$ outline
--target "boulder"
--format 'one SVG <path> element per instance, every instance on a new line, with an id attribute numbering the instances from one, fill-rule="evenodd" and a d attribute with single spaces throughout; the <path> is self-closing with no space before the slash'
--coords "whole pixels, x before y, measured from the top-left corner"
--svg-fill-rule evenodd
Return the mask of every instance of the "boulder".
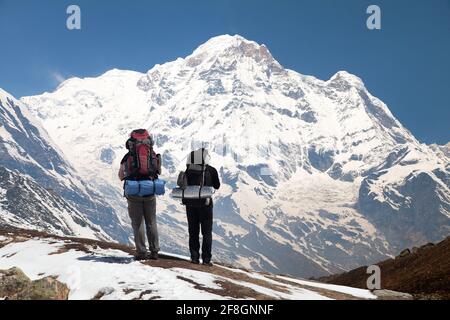
<path id="1" fill-rule="evenodd" d="M 420 249 L 425 249 L 430 248 L 434 246 L 435 246 L 435 244 L 430 242 L 431 243 L 428 243 L 420 247 Z"/>
<path id="2" fill-rule="evenodd" d="M 32 281 L 18 268 L 13 268 L 6 270 L 0 270 L 0 298 L 3 298 L 13 300 L 67 300 L 69 295 L 69 290 L 67 286 L 57 280 L 53 277 L 47 277 Z"/>
<path id="3" fill-rule="evenodd" d="M 69 291 L 68 287 L 64 284 L 60 282 L 53 277 L 46 277 L 41 279 L 33 281 L 29 287 L 25 290 L 21 292 L 17 295 L 17 300 L 67 300 L 69 295 Z"/>
<path id="4" fill-rule="evenodd" d="M 0 270 L 0 298 L 8 298 L 15 297 L 16 294 L 26 289 L 30 285 L 31 281 L 19 268 L 13 268 L 6 270 Z"/>
<path id="5" fill-rule="evenodd" d="M 405 250 L 401 251 L 398 257 L 403 257 L 407 256 L 411 254 L 411 250 L 407 248 L 408 249 L 403 249 Z"/>

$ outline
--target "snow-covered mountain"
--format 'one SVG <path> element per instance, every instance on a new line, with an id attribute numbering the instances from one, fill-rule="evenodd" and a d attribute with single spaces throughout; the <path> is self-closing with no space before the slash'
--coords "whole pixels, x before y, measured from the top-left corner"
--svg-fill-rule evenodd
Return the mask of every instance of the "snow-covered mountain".
<path id="1" fill-rule="evenodd" d="M 428 146 L 419 143 L 392 114 L 384 103 L 369 93 L 361 79 L 342 70 L 325 81 L 286 69 L 275 60 L 266 47 L 238 36 L 223 35 L 211 39 L 199 47 L 188 57 L 155 66 L 145 74 L 115 69 L 95 78 L 72 78 L 62 83 L 54 92 L 22 98 L 84 179 L 99 191 L 118 212 L 123 208 L 121 185 L 116 176 L 119 162 L 125 151 L 124 143 L 132 128 L 146 127 L 155 135 L 157 151 L 163 154 L 164 168 L 163 178 L 173 187 L 178 170 L 184 168 L 185 156 L 192 148 L 206 144 L 212 152 L 212 164 L 218 168 L 224 184 L 215 197 L 215 255 L 218 259 L 247 267 L 304 276 L 318 275 L 345 270 L 380 260 L 404 248 L 427 241 L 438 241 L 450 233 L 450 177 L 448 157 L 439 155 Z M 186 252 L 186 224 L 182 206 L 167 197 L 161 197 L 158 204 L 163 249 L 170 251 Z"/>
<path id="2" fill-rule="evenodd" d="M 128 236 L 126 230 L 121 230 L 121 226 L 113 209 L 104 203 L 98 194 L 83 183 L 73 168 L 64 158 L 59 150 L 35 117 L 31 115 L 25 106 L 0 88 L 0 221 L 13 225 L 39 229 L 62 235 L 73 235 L 103 239 L 112 239 L 104 230 L 108 230 L 116 238 L 126 240 Z M 105 221 L 115 221 L 115 226 L 109 228 Z"/>

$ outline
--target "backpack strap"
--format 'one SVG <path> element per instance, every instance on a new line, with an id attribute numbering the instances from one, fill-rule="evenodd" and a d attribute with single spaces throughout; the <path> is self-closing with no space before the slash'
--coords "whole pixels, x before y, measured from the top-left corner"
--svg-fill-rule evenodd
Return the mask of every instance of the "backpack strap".
<path id="1" fill-rule="evenodd" d="M 200 182 L 199 195 L 199 200 L 201 197 L 201 192 L 204 185 L 205 179 L 205 177 L 206 165 L 203 165 L 202 168 L 202 177 Z"/>
<path id="2" fill-rule="evenodd" d="M 136 139 L 132 138 L 129 138 L 128 141 L 130 141 L 131 146 L 129 148 L 129 153 L 133 158 L 133 163 L 132 165 L 134 169 L 139 169 L 140 167 L 140 165 L 137 153 L 136 143 Z"/>
<path id="3" fill-rule="evenodd" d="M 152 152 L 152 150 L 151 148 L 148 156 L 147 159 L 147 169 L 150 170 L 148 171 L 153 170 Z M 151 178 L 152 181 L 153 179 L 153 177 L 149 177 Z M 152 173 L 154 173 L 153 171 Z"/>
<path id="4" fill-rule="evenodd" d="M 126 162 L 128 158 L 130 153 L 128 152 L 127 152 L 122 159 L 120 163 L 122 164 Z"/>

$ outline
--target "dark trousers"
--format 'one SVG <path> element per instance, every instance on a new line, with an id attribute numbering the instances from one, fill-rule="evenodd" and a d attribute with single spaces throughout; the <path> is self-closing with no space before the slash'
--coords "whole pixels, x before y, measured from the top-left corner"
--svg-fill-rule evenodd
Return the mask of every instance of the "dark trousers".
<path id="1" fill-rule="evenodd" d="M 188 221 L 189 237 L 189 247 L 192 260 L 199 260 L 200 255 L 199 251 L 200 247 L 199 237 L 200 229 L 202 234 L 202 258 L 203 262 L 209 263 L 211 260 L 212 238 L 213 216 L 213 206 L 211 205 L 207 207 L 200 207 L 186 206 L 187 217 Z"/>

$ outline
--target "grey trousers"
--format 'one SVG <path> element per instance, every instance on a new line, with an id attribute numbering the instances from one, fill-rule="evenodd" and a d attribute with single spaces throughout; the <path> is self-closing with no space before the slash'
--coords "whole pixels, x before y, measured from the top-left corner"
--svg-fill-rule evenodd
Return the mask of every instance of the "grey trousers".
<path id="1" fill-rule="evenodd" d="M 156 214 L 156 200 L 155 196 L 147 197 L 141 197 L 127 196 L 128 204 L 128 211 L 132 224 L 136 249 L 138 254 L 145 254 L 147 251 L 145 240 L 145 236 L 146 234 L 149 244 L 149 248 L 151 252 L 156 252 L 160 251 L 157 227 Z"/>

